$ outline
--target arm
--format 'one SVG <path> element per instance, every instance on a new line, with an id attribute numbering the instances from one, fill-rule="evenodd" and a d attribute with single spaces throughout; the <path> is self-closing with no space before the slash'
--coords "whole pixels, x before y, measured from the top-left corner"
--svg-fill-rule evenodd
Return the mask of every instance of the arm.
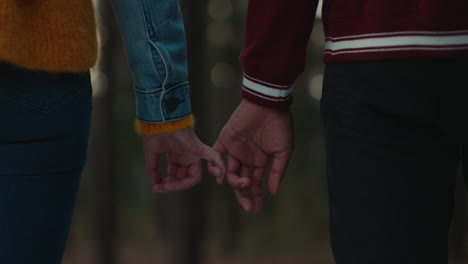
<path id="1" fill-rule="evenodd" d="M 249 0 L 244 49 L 240 57 L 244 70 L 244 80 L 241 94 L 244 99 L 233 114 L 223 129 L 214 147 L 220 153 L 228 152 L 227 180 L 233 188 L 237 199 L 240 204 L 247 212 L 262 210 L 262 196 L 261 191 L 264 177 L 268 164 L 272 161 L 268 181 L 268 189 L 273 194 L 277 194 L 293 150 L 294 141 L 293 134 L 293 124 L 289 107 L 292 102 L 292 87 L 295 80 L 304 69 L 307 43 L 311 32 L 318 0 Z M 222 182 L 223 175 L 217 175 L 214 167 L 211 173 L 218 177 L 218 182 Z"/>
<path id="2" fill-rule="evenodd" d="M 297 77 L 303 72 L 305 65 L 307 43 L 312 30 L 318 0 L 249 0 L 244 46 L 240 58 L 244 71 L 243 89 L 241 93 L 242 97 L 256 104 L 273 108 L 287 108 L 292 102 L 292 87 Z"/>
<path id="3" fill-rule="evenodd" d="M 129 64 L 134 79 L 137 113 L 136 127 L 139 134 L 143 135 L 146 165 L 147 170 L 154 182 L 154 191 L 166 193 L 180 191 L 190 188 L 201 180 L 201 166 L 200 159 L 204 158 L 216 163 L 220 171 L 225 168 L 219 155 L 200 141 L 193 131 L 194 122 L 191 112 L 187 67 L 185 35 L 183 20 L 177 0 L 159 0 L 155 1 L 145 0 L 112 0 L 114 10 L 121 33 L 123 37 Z M 167 155 L 169 165 L 167 178 L 163 180 L 160 170 L 158 159 L 161 154 Z"/>
<path id="4" fill-rule="evenodd" d="M 164 127 L 164 123 L 180 120 L 189 116 L 191 111 L 187 67 L 185 36 L 183 21 L 177 0 L 160 0 L 156 1 L 142 0 L 112 0 L 113 5 L 119 27 L 123 37 L 129 64 L 134 81 L 137 111 L 137 127 L 140 133 L 147 134 L 156 133 L 160 131 L 152 131 L 151 128 L 160 129 Z"/>

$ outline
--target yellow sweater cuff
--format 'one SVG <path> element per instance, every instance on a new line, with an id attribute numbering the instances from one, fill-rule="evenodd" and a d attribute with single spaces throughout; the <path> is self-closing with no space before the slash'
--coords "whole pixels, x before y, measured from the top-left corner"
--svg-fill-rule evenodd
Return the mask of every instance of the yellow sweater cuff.
<path id="1" fill-rule="evenodd" d="M 151 123 L 146 123 L 136 119 L 136 130 L 139 135 L 153 135 L 172 132 L 188 128 L 194 128 L 195 120 L 192 114 L 188 116 L 179 120 L 153 124 Z"/>

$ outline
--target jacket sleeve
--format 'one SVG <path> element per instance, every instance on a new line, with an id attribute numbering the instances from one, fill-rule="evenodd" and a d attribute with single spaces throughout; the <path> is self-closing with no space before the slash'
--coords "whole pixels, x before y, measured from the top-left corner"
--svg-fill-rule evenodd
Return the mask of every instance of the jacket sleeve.
<path id="1" fill-rule="evenodd" d="M 163 132 L 169 132 L 193 126 L 193 120 L 191 116 L 191 110 L 188 79 L 185 33 L 182 15 L 177 0 L 112 0 L 113 9 L 123 38 L 130 68 L 135 85 L 134 90 L 136 99 L 137 131 L 141 134 L 155 134 Z"/>
<path id="2" fill-rule="evenodd" d="M 305 65 L 307 43 L 311 33 L 318 3 L 318 0 L 249 0 L 244 45 L 240 58 L 244 73 L 243 86 L 241 93 L 242 97 L 254 103 L 268 107 L 277 108 L 288 108 L 292 102 L 293 84 L 298 76 L 304 71 Z"/>

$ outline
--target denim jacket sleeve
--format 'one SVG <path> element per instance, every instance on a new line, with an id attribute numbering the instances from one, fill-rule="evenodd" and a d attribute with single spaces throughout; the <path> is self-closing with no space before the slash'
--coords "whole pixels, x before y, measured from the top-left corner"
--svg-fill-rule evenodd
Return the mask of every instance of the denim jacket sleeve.
<path id="1" fill-rule="evenodd" d="M 191 114 L 191 109 L 188 80 L 185 33 L 181 11 L 177 0 L 112 0 L 115 15 L 123 38 L 130 67 L 134 81 L 134 89 L 136 97 L 137 120 L 147 123 L 159 123 L 183 119 Z"/>

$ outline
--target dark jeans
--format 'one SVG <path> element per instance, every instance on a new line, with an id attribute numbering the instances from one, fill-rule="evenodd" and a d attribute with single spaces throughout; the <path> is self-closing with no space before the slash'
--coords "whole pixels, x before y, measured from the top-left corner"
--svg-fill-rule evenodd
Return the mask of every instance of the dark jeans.
<path id="1" fill-rule="evenodd" d="M 17 264 L 57 264 L 61 262 L 82 169 L 85 162 L 91 114 L 91 100 L 92 95 L 89 74 L 56 74 L 24 70 L 0 62 L 0 240 L 0 263 Z"/>
<path id="2" fill-rule="evenodd" d="M 321 109 L 325 130 L 331 237 L 332 250 L 337 264 L 390 264 L 447 263 L 448 232 L 451 219 L 454 200 L 454 188 L 458 162 L 462 160 L 468 169 L 468 59 L 426 59 L 327 64 L 326 68 Z"/>

